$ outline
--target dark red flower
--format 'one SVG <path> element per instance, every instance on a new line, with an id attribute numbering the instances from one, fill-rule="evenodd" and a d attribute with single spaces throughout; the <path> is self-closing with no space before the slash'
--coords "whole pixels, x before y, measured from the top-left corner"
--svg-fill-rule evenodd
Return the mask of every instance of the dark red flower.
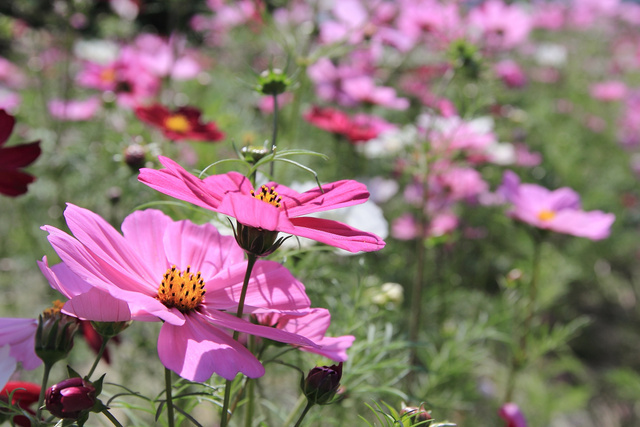
<path id="1" fill-rule="evenodd" d="M 382 132 L 395 128 L 395 126 L 378 117 L 364 114 L 357 114 L 352 117 L 341 111 L 330 108 L 322 108 L 315 106 L 303 115 L 304 119 L 321 129 L 331 132 L 335 134 L 344 136 L 352 143 L 364 142 L 377 137 Z"/>
<path id="2" fill-rule="evenodd" d="M 35 181 L 35 177 L 18 169 L 28 166 L 40 155 L 41 151 L 39 146 L 40 141 L 30 143 L 17 146 L 3 147 L 13 130 L 15 123 L 15 118 L 7 113 L 5 110 L 0 109 L 0 193 L 9 196 L 14 197 L 26 193 L 28 184 Z"/>
<path id="3" fill-rule="evenodd" d="M 10 393 L 12 397 L 11 404 L 17 406 L 30 414 L 35 415 L 35 412 L 29 408 L 33 404 L 38 402 L 41 388 L 39 385 L 33 383 L 17 381 L 9 381 L 0 392 L 0 400 L 8 401 Z M 26 416 L 15 416 L 13 419 L 13 423 L 18 426 L 23 427 L 31 427 L 31 422 Z"/>
<path id="4" fill-rule="evenodd" d="M 166 137 L 174 141 L 186 140 L 205 141 L 217 141 L 221 140 L 226 136 L 217 127 L 214 122 L 201 123 L 201 111 L 193 107 L 185 106 L 172 111 L 160 104 L 156 104 L 146 107 L 139 106 L 135 108 L 135 113 L 140 120 L 159 128 Z"/>

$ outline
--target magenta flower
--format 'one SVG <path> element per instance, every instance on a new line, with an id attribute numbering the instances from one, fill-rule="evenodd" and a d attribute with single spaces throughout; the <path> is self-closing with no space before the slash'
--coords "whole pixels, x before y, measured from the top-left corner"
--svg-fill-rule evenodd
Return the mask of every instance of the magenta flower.
<path id="1" fill-rule="evenodd" d="M 325 336 L 327 330 L 330 325 L 331 317 L 328 310 L 321 308 L 314 308 L 304 315 L 276 314 L 260 314 L 256 315 L 259 324 L 269 326 L 303 336 L 314 342 L 319 347 L 299 346 L 300 350 L 317 354 L 328 358 L 338 362 L 345 362 L 348 358 L 346 351 L 353 343 L 355 337 L 351 335 L 336 337 Z"/>
<path id="2" fill-rule="evenodd" d="M 279 184 L 271 183 L 262 186 L 260 190 L 255 191 L 248 178 L 237 172 L 211 176 L 201 180 L 193 176 L 171 159 L 160 156 L 159 160 L 166 168 L 161 170 L 140 169 L 139 181 L 165 194 L 235 218 L 239 224 L 265 231 L 281 232 L 308 238 L 352 252 L 380 250 L 386 245 L 381 238 L 374 234 L 361 231 L 339 222 L 326 219 L 302 216 L 308 214 L 360 204 L 364 202 L 370 197 L 365 185 L 351 180 L 338 181 L 301 193 Z"/>
<path id="3" fill-rule="evenodd" d="M 174 221 L 157 210 L 137 211 L 125 218 L 121 234 L 95 213 L 69 204 L 64 214 L 73 236 L 49 225 L 42 228 L 49 233 L 49 241 L 70 271 L 94 287 L 127 304 L 131 319 L 143 321 L 163 321 L 158 340 L 158 356 L 165 367 L 192 381 L 206 381 L 214 372 L 227 379 L 233 379 L 239 371 L 252 378 L 264 375 L 264 368 L 250 352 L 230 336 L 229 329 L 291 344 L 315 346 L 309 339 L 283 331 L 253 324 L 230 313 L 235 313 L 247 265 L 243 253 L 230 236 L 222 236 L 211 224 L 197 225 L 187 221 Z M 245 301 L 244 312 L 252 314 L 274 312 L 289 313 L 307 309 L 310 304 L 302 285 L 280 264 L 269 261 L 258 261 L 254 266 Z M 82 285 L 58 281 L 69 295 L 75 294 Z M 105 320 L 101 314 L 99 319 L 92 319 L 91 313 L 85 313 L 87 320 Z M 63 268 L 55 271 L 58 278 L 66 273 Z"/>
<path id="4" fill-rule="evenodd" d="M 505 403 L 500 409 L 498 413 L 500 417 L 506 421 L 506 427 L 527 427 L 527 423 L 525 418 L 519 408 L 517 404 L 513 403 Z"/>
<path id="5" fill-rule="evenodd" d="M 66 101 L 61 99 L 52 99 L 47 104 L 48 109 L 51 116 L 59 120 L 68 121 L 84 121 L 92 119 L 98 112 L 102 104 L 100 98 L 96 97 L 91 97 L 84 100 L 70 100 Z"/>
<path id="6" fill-rule="evenodd" d="M 503 178 L 503 182 L 498 191 L 512 207 L 508 214 L 514 218 L 539 228 L 586 238 L 593 240 L 600 240 L 609 236 L 611 226 L 616 218 L 613 214 L 600 211 L 594 211 L 586 212 L 581 210 L 580 197 L 576 192 L 569 188 L 565 187 L 552 191 L 534 184 L 521 184 L 518 176 L 513 171 L 506 171 Z"/>

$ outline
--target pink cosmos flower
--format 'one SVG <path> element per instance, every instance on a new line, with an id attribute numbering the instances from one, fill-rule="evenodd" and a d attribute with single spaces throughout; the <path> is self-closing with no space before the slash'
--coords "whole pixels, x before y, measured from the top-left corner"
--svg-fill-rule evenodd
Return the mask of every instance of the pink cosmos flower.
<path id="1" fill-rule="evenodd" d="M 527 81 L 527 77 L 521 67 L 514 60 L 506 59 L 508 60 L 503 60 L 495 64 L 494 69 L 497 76 L 510 88 L 520 88 L 526 85 Z"/>
<path id="2" fill-rule="evenodd" d="M 570 188 L 565 187 L 552 191 L 534 184 L 521 184 L 518 176 L 513 171 L 506 171 L 503 177 L 503 182 L 498 191 L 512 207 L 508 213 L 511 217 L 539 228 L 586 238 L 593 240 L 600 240 L 609 236 L 611 226 L 616 218 L 613 214 L 596 211 L 585 212 L 581 210 L 579 195 Z"/>
<path id="3" fill-rule="evenodd" d="M 527 427 L 527 423 L 525 418 L 517 404 L 513 403 L 505 403 L 500 409 L 498 413 L 500 417 L 506 421 L 506 427 Z"/>
<path id="4" fill-rule="evenodd" d="M 52 99 L 47 104 L 49 112 L 54 118 L 67 121 L 85 121 L 94 117 L 100 108 L 102 103 L 98 97 L 91 97 L 84 100 L 72 100 L 66 101 L 59 99 Z"/>
<path id="5" fill-rule="evenodd" d="M 532 25 L 532 18 L 517 4 L 508 5 L 501 0 L 488 0 L 478 7 L 471 10 L 468 17 L 468 23 L 472 29 L 479 31 L 475 38 L 491 49 L 511 49 L 526 41 L 530 32 Z"/>
<path id="6" fill-rule="evenodd" d="M 32 370 L 38 367 L 42 362 L 35 352 L 35 335 L 38 323 L 37 319 L 27 318 L 0 318 L 0 348 L 8 346 L 9 350 L 8 356 L 12 358 L 17 362 L 20 362 L 25 370 Z"/>
<path id="7" fill-rule="evenodd" d="M 406 110 L 409 106 L 409 100 L 406 98 L 398 98 L 395 89 L 387 87 L 376 86 L 374 80 L 371 76 L 362 75 L 357 77 L 343 80 L 342 85 L 342 89 L 346 95 L 362 103 L 377 105 L 396 110 Z"/>
<path id="8" fill-rule="evenodd" d="M 269 326 L 303 336 L 314 342 L 319 347 L 299 346 L 300 350 L 317 354 L 328 358 L 338 362 L 345 362 L 348 358 L 346 351 L 353 343 L 355 337 L 351 335 L 347 335 L 338 337 L 329 337 L 325 336 L 331 320 L 329 311 L 322 308 L 313 308 L 306 315 L 268 314 L 257 314 L 256 318 L 259 324 Z"/>
<path id="9" fill-rule="evenodd" d="M 231 236 L 223 236 L 210 224 L 196 225 L 188 221 L 174 221 L 158 210 L 137 211 L 125 218 L 121 234 L 97 214 L 69 204 L 64 213 L 72 236 L 50 225 L 42 228 L 49 233 L 48 239 L 66 266 L 51 271 L 61 280 L 70 271 L 99 291 L 108 293 L 112 298 L 126 304 L 125 310 L 120 303 L 108 309 L 102 308 L 92 315 L 90 308 L 97 308 L 92 296 L 73 295 L 84 285 L 64 280 L 53 281 L 61 290 L 73 298 L 64 307 L 82 311 L 87 320 L 105 320 L 105 316 L 143 321 L 163 321 L 158 341 L 158 353 L 162 364 L 190 381 L 206 381 L 214 372 L 227 379 L 233 379 L 239 371 L 252 378 L 264 375 L 264 368 L 248 350 L 229 335 L 228 329 L 287 343 L 315 346 L 310 340 L 287 332 L 252 324 L 235 316 L 247 262 Z M 268 261 L 257 261 L 254 267 L 245 302 L 245 313 L 294 312 L 307 309 L 310 304 L 302 285 L 280 264 Z"/>
<path id="10" fill-rule="evenodd" d="M 590 95 L 595 99 L 603 101 L 617 101 L 622 99 L 626 96 L 628 91 L 627 87 L 625 83 L 621 81 L 617 81 L 609 81 L 593 84 L 590 88 Z"/>
<path id="11" fill-rule="evenodd" d="M 370 196 L 364 185 L 352 180 L 337 181 L 303 193 L 299 193 L 285 186 L 274 183 L 263 185 L 260 190 L 255 191 L 248 178 L 236 172 L 210 176 L 202 180 L 195 177 L 171 159 L 160 156 L 159 161 L 166 169 L 158 170 L 144 168 L 140 170 L 139 180 L 149 186 L 165 194 L 235 218 L 239 224 L 262 230 L 282 232 L 308 238 L 352 252 L 381 250 L 385 244 L 383 240 L 374 234 L 361 231 L 336 221 L 325 219 L 303 216 L 309 214 L 364 203 Z"/>

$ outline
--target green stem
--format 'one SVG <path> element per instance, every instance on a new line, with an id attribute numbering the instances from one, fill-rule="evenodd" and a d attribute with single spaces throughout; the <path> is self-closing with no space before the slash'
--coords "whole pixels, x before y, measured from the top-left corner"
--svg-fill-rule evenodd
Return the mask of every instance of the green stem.
<path id="1" fill-rule="evenodd" d="M 166 398 L 166 402 L 168 423 L 169 427 L 174 427 L 174 408 L 172 398 L 172 372 L 169 368 L 165 368 L 165 378 Z"/>
<path id="2" fill-rule="evenodd" d="M 53 364 L 45 362 L 44 367 L 43 379 L 41 384 L 41 388 L 38 401 L 38 404 L 35 417 L 37 422 L 39 423 L 41 419 L 41 415 L 45 397 L 49 375 Z"/>
<path id="3" fill-rule="evenodd" d="M 236 315 L 239 319 L 243 316 L 244 304 L 251 274 L 258 257 L 252 254 L 247 255 L 248 260 L 247 267 L 244 278 Z M 234 379 L 227 379 L 225 387 L 225 391 L 223 405 L 221 413 L 221 420 L 220 427 L 226 427 L 230 418 L 231 414 L 228 414 L 231 395 L 231 387 Z M 239 332 L 234 330 L 233 339 L 237 340 L 239 336 Z"/>
<path id="4" fill-rule="evenodd" d="M 102 343 L 95 360 L 86 378 L 89 380 L 94 372 L 106 349 L 107 343 L 110 337 L 102 337 Z"/>
<path id="5" fill-rule="evenodd" d="M 513 398 L 515 387 L 515 378 L 519 370 L 525 365 L 527 357 L 527 340 L 529 336 L 535 314 L 535 307 L 537 298 L 542 244 L 542 237 L 534 236 L 534 242 L 532 262 L 532 273 L 528 291 L 529 291 L 526 314 L 522 327 L 522 332 L 519 339 L 519 347 L 516 353 L 511 355 L 511 362 L 507 376 L 507 381 L 504 402 L 510 402 Z"/>
<path id="6" fill-rule="evenodd" d="M 295 425 L 295 427 L 299 427 L 304 419 L 308 412 L 314 404 L 310 401 L 308 401 L 306 406 L 298 419 Z"/>
<path id="7" fill-rule="evenodd" d="M 114 426 L 119 427 L 123 427 L 121 423 L 106 409 L 105 408 L 102 412 L 111 422 Z"/>
<path id="8" fill-rule="evenodd" d="M 253 422 L 254 414 L 254 402 L 255 384 L 255 380 L 251 378 L 247 378 L 245 386 L 246 386 L 246 397 L 245 422 L 245 427 L 251 427 Z M 248 348 L 251 353 L 255 355 L 255 336 L 249 334 L 248 341 Z"/>
<path id="9" fill-rule="evenodd" d="M 272 131 L 271 150 L 274 155 L 276 150 L 277 144 L 276 142 L 277 138 L 278 128 L 278 107 L 277 94 L 273 94 L 273 122 Z M 272 178 L 274 174 L 275 162 L 271 162 L 270 167 L 270 175 Z"/>

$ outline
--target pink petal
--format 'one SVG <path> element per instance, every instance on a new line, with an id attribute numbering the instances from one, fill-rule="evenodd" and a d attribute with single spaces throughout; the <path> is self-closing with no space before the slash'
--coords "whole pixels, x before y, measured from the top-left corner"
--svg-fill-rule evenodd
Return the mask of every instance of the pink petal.
<path id="1" fill-rule="evenodd" d="M 68 203 L 64 214 L 69 228 L 77 239 L 98 258 L 109 264 L 112 268 L 131 278 L 141 284 L 143 288 L 153 291 L 149 284 L 158 282 L 159 278 L 156 272 L 152 271 L 141 258 L 139 254 L 128 243 L 121 234 L 117 232 L 114 228 L 98 215 L 90 211 Z"/>
<path id="2" fill-rule="evenodd" d="M 346 352 L 352 345 L 355 339 L 355 337 L 351 335 L 344 335 L 346 336 L 334 337 L 325 337 L 315 342 L 320 348 L 306 347 L 299 347 L 300 350 L 320 355 L 338 362 L 343 362 L 349 359 Z"/>
<path id="3" fill-rule="evenodd" d="M 310 305 L 310 301 L 305 292 L 304 285 L 296 279 L 284 266 L 272 261 L 258 261 L 254 266 L 246 294 L 244 312 L 248 314 L 276 310 L 285 311 L 307 309 Z M 244 273 L 246 266 L 246 262 L 225 270 L 211 280 L 217 285 L 218 289 L 212 291 L 208 286 L 204 303 L 208 310 L 217 309 L 236 310 L 241 292 Z M 224 288 L 218 287 L 220 283 L 227 284 Z"/>
<path id="4" fill-rule="evenodd" d="M 299 218 L 290 218 L 291 222 L 294 226 L 293 230 L 282 229 L 282 231 L 302 237 L 306 237 L 350 252 L 369 251 L 376 251 L 381 249 L 385 246 L 385 242 L 379 237 L 372 233 L 365 232 L 336 221 L 326 219 L 309 217 L 301 217 Z"/>
<path id="5" fill-rule="evenodd" d="M 290 218 L 312 213 L 345 207 L 363 203 L 368 199 L 369 193 L 365 185 L 356 181 L 350 180 L 344 180 L 323 185 L 321 190 L 317 187 L 301 194 L 282 185 L 276 185 L 275 189 L 283 199 L 284 208 Z"/>
<path id="6" fill-rule="evenodd" d="M 47 257 L 45 256 L 42 261 L 37 262 L 41 271 L 50 284 L 52 288 L 63 294 L 66 298 L 70 299 L 78 295 L 89 291 L 92 287 L 91 285 L 76 275 L 63 263 L 58 264 L 52 267 L 49 267 Z"/>
<path id="7" fill-rule="evenodd" d="M 146 266 L 154 280 L 159 283 L 163 275 L 169 267 L 167 259 L 164 250 L 163 238 L 166 230 L 174 221 L 168 216 L 157 210 L 149 209 L 151 210 L 138 211 L 134 212 L 126 217 L 121 226 L 126 243 L 137 254 L 143 259 Z"/>
<path id="8" fill-rule="evenodd" d="M 248 195 L 233 193 L 229 193 L 223 200 L 218 209 L 220 213 L 236 218 L 237 222 L 245 225 L 272 231 L 280 229 L 283 227 L 292 227 L 285 213 L 276 207 Z"/>
<path id="9" fill-rule="evenodd" d="M 556 217 L 552 220 L 548 228 L 555 231 L 593 240 L 600 240 L 609 236 L 611 227 L 615 219 L 615 215 L 598 211 L 585 212 L 577 210 L 564 210 L 557 213 Z"/>
<path id="10" fill-rule="evenodd" d="M 256 378 L 264 375 L 264 368 L 246 348 L 236 341 L 225 332 L 208 323 L 196 315 L 190 315 L 183 326 L 164 324 L 161 329 L 158 340 L 158 351 L 159 357 L 164 366 L 172 370 L 182 377 L 192 381 L 203 382 L 207 380 L 215 373 L 229 380 L 233 379 L 238 373 L 242 373 L 251 378 Z"/>
<path id="11" fill-rule="evenodd" d="M 106 292 L 96 288 L 92 288 L 87 292 L 74 297 L 64 305 L 63 311 L 70 315 L 75 316 L 83 320 L 88 320 L 106 322 L 115 322 L 128 321 L 132 319 L 131 313 L 126 302 L 116 299 Z"/>
<path id="12" fill-rule="evenodd" d="M 204 279 L 215 276 L 221 270 L 227 266 L 244 262 L 244 253 L 232 236 L 222 236 L 212 224 L 196 225 L 189 221 L 180 221 L 169 225 L 164 237 L 164 247 L 170 264 L 174 264 L 180 269 L 184 270 L 190 265 L 193 271 L 200 271 Z"/>
<path id="13" fill-rule="evenodd" d="M 10 356 L 22 363 L 23 369 L 30 370 L 37 368 L 42 362 L 35 353 L 35 334 L 38 322 L 36 319 L 24 318 L 0 318 L 0 346 L 10 345 Z"/>

